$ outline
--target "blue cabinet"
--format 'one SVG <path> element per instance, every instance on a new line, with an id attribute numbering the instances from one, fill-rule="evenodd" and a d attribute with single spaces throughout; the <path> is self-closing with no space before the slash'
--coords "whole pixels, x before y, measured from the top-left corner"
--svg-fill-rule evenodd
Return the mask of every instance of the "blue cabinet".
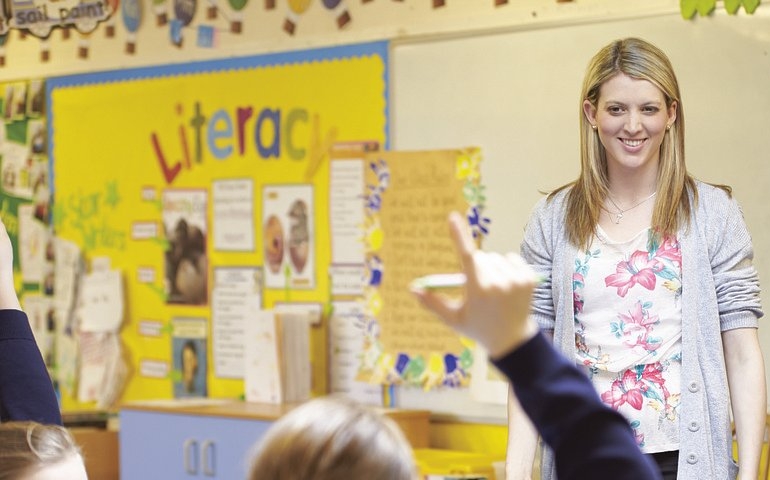
<path id="1" fill-rule="evenodd" d="M 208 403 L 202 400 L 198 405 L 187 401 L 146 402 L 124 405 L 120 412 L 119 451 L 120 449 L 120 480 L 217 480 L 246 480 L 252 451 L 271 425 L 293 408 L 297 404 L 261 404 L 238 401 L 212 401 Z M 382 413 L 395 421 L 414 448 L 428 448 L 430 411 L 383 409 Z"/>
<path id="2" fill-rule="evenodd" d="M 246 478 L 251 450 L 271 425 L 272 421 L 192 414 L 123 409 L 120 414 L 120 462 L 121 480 L 173 479 L 218 479 L 237 480 Z"/>

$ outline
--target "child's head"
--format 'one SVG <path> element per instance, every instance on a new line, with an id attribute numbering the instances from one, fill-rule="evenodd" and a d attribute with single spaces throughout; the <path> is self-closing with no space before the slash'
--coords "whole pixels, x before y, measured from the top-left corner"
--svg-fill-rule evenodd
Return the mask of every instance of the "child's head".
<path id="1" fill-rule="evenodd" d="M 343 480 L 365 478 L 369 480 L 414 480 L 418 477 L 412 450 L 398 426 L 390 419 L 370 409 L 343 398 L 324 397 L 312 400 L 294 409 L 273 425 L 259 445 L 257 453 L 252 463 L 249 476 L 250 480 Z"/>
<path id="2" fill-rule="evenodd" d="M 57 425 L 45 425 L 33 422 L 0 422 L 0 480 L 53 480 L 65 478 L 69 480 L 88 480 L 80 450 L 67 430 Z"/>

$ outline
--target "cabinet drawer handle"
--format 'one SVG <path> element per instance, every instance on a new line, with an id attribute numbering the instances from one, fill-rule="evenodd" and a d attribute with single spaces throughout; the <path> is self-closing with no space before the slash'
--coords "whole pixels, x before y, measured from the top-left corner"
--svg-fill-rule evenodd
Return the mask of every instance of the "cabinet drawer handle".
<path id="1" fill-rule="evenodd" d="M 203 471 L 204 475 L 212 477 L 216 475 L 216 457 L 215 442 L 210 440 L 205 440 L 201 446 Z"/>
<path id="2" fill-rule="evenodd" d="M 195 475 L 198 471 L 198 459 L 197 450 L 198 442 L 194 439 L 186 439 L 183 444 L 183 466 L 186 473 Z"/>

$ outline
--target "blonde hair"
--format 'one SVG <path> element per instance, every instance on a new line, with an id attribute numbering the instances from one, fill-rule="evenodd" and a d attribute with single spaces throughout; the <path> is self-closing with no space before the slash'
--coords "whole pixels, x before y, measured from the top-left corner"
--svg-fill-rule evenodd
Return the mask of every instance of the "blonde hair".
<path id="1" fill-rule="evenodd" d="M 81 451 L 68 431 L 63 427 L 56 425 L 46 425 L 34 422 L 23 421 L 0 423 L 0 480 L 10 480 L 19 478 L 41 468 L 54 465 L 67 460 L 73 456 L 81 456 Z"/>
<path id="2" fill-rule="evenodd" d="M 652 228 L 659 235 L 668 235 L 676 232 L 680 227 L 689 225 L 691 209 L 697 204 L 697 191 L 694 178 L 687 172 L 684 155 L 684 111 L 678 84 L 672 65 L 666 55 L 656 46 L 637 38 L 627 38 L 614 41 L 601 49 L 589 62 L 583 82 L 580 103 L 580 140 L 581 170 L 577 180 L 552 192 L 549 198 L 562 189 L 572 187 L 568 195 L 567 204 L 566 225 L 569 241 L 581 248 L 587 248 L 594 234 L 609 188 L 606 151 L 583 111 L 583 103 L 586 99 L 597 109 L 602 84 L 621 73 L 634 79 L 649 81 L 663 93 L 667 109 L 676 103 L 676 117 L 661 143 L 656 197 L 652 220 Z"/>
<path id="3" fill-rule="evenodd" d="M 249 480 L 343 480 L 365 478 L 369 480 L 415 480 L 417 476 L 412 450 L 402 433 L 392 420 L 366 407 L 343 398 L 321 397 L 310 401 L 291 411 L 272 426 L 259 445 L 250 469 Z"/>

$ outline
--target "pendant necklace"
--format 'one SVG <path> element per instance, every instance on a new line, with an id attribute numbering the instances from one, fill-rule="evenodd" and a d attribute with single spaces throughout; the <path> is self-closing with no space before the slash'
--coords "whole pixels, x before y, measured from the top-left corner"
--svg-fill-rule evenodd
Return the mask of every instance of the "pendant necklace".
<path id="1" fill-rule="evenodd" d="M 612 204 L 618 211 L 614 213 L 608 212 L 610 216 L 611 221 L 615 224 L 619 224 L 625 213 L 639 206 L 647 201 L 656 195 L 657 190 L 650 195 L 629 208 L 623 209 L 620 208 L 610 195 L 606 196 Z"/>

